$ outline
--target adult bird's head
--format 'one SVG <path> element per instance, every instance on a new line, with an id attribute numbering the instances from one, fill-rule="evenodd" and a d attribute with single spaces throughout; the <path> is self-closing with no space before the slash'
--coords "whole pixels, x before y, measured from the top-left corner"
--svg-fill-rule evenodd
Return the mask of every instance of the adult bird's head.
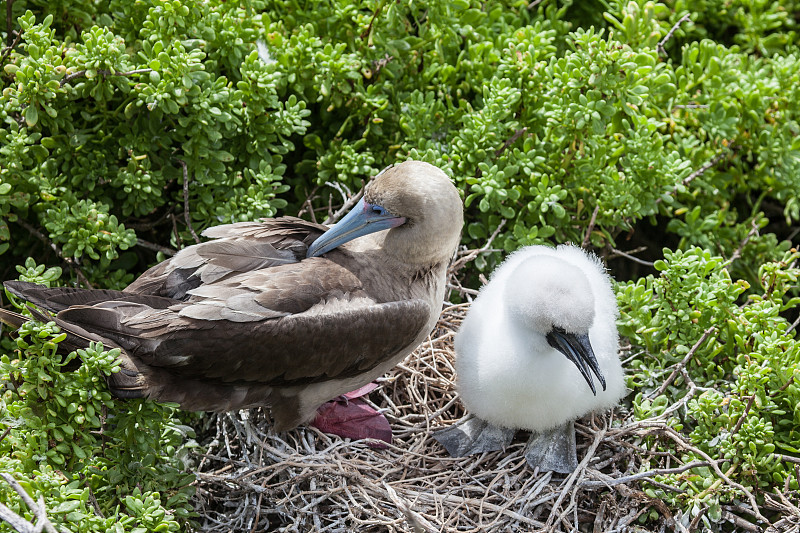
<path id="1" fill-rule="evenodd" d="M 454 252 L 458 244 L 463 223 L 463 212 L 462 203 L 457 190 L 448 177 L 438 168 L 427 163 L 416 161 L 408 161 L 386 169 L 367 185 L 362 200 L 341 220 L 315 241 L 309 248 L 307 257 L 319 256 L 353 239 L 384 230 L 388 230 L 383 243 L 384 251 L 409 264 L 429 265 L 448 260 Z"/>
<path id="2" fill-rule="evenodd" d="M 594 394 L 596 394 L 596 388 L 592 374 L 597 378 L 605 391 L 606 383 L 589 339 L 589 331 L 595 319 L 595 301 L 589 279 L 579 268 L 553 256 L 543 255 L 528 258 L 517 267 L 512 276 L 519 282 L 507 284 L 505 296 L 511 320 L 516 321 L 520 326 L 529 328 L 543 337 L 549 345 L 569 359 L 579 370 Z"/>

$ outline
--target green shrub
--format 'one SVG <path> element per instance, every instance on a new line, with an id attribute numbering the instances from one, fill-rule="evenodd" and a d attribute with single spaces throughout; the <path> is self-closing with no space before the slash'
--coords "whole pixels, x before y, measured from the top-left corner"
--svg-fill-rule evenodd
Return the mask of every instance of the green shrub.
<path id="1" fill-rule="evenodd" d="M 787 251 L 779 261 L 764 263 L 759 270 L 759 282 L 742 304 L 740 296 L 751 287 L 745 280 L 732 280 L 723 259 L 696 247 L 683 252 L 664 251 L 665 259 L 655 264 L 661 275 L 619 285 L 618 297 L 621 313 L 620 332 L 635 344 L 646 347 L 646 351 L 630 362 L 629 386 L 636 392 L 633 404 L 638 416 L 644 419 L 668 413 L 667 424 L 687 434 L 692 444 L 713 458 L 722 460 L 721 470 L 753 492 L 771 492 L 773 487 L 799 489 L 793 465 L 782 460 L 780 453 L 796 457 L 800 435 L 800 389 L 797 385 L 800 361 L 800 342 L 781 313 L 800 304 L 796 289 L 800 274 L 798 250 Z M 719 521 L 720 505 L 743 495 L 733 492 L 706 466 L 679 475 L 656 477 L 684 491 L 682 496 L 657 488 L 648 491 L 651 495 L 686 506 L 709 505 Z M 662 382 L 694 350 L 684 367 L 686 376 L 679 375 L 665 389 Z M 703 459 L 694 452 L 677 449 L 668 443 L 667 448 L 686 462 Z M 684 409 L 665 411 L 674 402 L 686 404 Z"/>
<path id="2" fill-rule="evenodd" d="M 0 472 L 10 473 L 29 494 L 45 496 L 50 520 L 56 525 L 77 531 L 176 531 L 192 514 L 193 475 L 184 473 L 193 430 L 177 421 L 175 407 L 142 400 L 124 402 L 112 399 L 103 377 L 119 370 L 118 349 L 106 350 L 98 342 L 65 357 L 57 352 L 57 344 L 66 338 L 54 323 L 42 324 L 30 321 L 20 327 L 14 346 L 4 338 L 4 354 L 0 356 L 0 379 L 6 384 L 0 397 L 1 421 L 7 432 L 0 442 Z M 60 268 L 47 269 L 28 260 L 27 269 L 19 268 L 22 280 L 50 284 L 59 278 Z M 0 500 L 20 516 L 30 518 L 30 512 L 9 486 L 0 483 Z"/>
<path id="3" fill-rule="evenodd" d="M 701 445 L 717 430 L 729 433 L 713 442 L 716 453 L 740 450 L 733 474 L 744 485 L 767 491 L 780 486 L 788 475 L 768 450 L 789 450 L 800 421 L 791 409 L 793 384 L 779 390 L 794 370 L 794 359 L 776 361 L 776 353 L 793 353 L 793 338 L 784 335 L 797 293 L 789 241 L 800 218 L 800 49 L 796 38 L 800 3 L 757 0 L 537 2 L 510 0 L 437 2 L 332 0 L 309 7 L 296 0 L 232 2 L 213 0 L 16 1 L 10 4 L 10 25 L 0 29 L 6 47 L 0 53 L 0 263 L 7 274 L 31 255 L 39 263 L 67 267 L 63 280 L 31 263 L 23 275 L 51 282 L 121 288 L 170 250 L 190 243 L 205 226 L 280 214 L 323 213 L 336 208 L 370 176 L 392 162 L 414 157 L 435 163 L 450 173 L 464 194 L 467 223 L 462 244 L 477 249 L 497 230 L 492 251 L 481 254 L 462 275 L 471 288 L 509 252 L 529 243 L 586 242 L 606 256 L 640 246 L 663 274 L 619 285 L 623 333 L 651 355 L 635 361 L 633 409 L 650 417 L 666 399 L 644 396 L 712 325 L 717 328 L 688 364 L 698 389 L 670 423 Z M 41 341 L 27 342 L 37 364 L 8 354 L 8 374 L 35 367 L 55 381 L 62 364 Z M 171 410 L 142 405 L 162 446 L 178 446 Z M 75 444 L 86 453 L 69 478 L 95 460 L 97 437 L 88 429 Z M 713 493 L 712 486 L 689 491 L 692 498 L 723 501 L 733 495 Z M 71 420 L 54 397 L 55 406 L 42 427 Z M 45 468 L 40 493 L 67 486 Z M 664 394 L 679 399 L 689 390 L 679 377 Z M 33 480 L 33 462 L 6 467 Z M 113 404 L 121 428 L 127 404 Z M 6 385 L 3 401 L 9 401 L 16 392 Z M 150 488 L 164 497 L 174 488 Z M 46 392 L 47 380 L 29 385 Z"/>

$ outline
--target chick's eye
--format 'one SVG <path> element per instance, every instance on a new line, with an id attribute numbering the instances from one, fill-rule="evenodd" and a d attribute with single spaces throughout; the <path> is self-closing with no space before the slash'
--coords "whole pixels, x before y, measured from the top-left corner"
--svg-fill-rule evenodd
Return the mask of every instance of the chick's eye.
<path id="1" fill-rule="evenodd" d="M 375 214 L 383 216 L 387 213 L 386 209 L 380 206 L 374 205 L 376 206 L 372 206 L 372 209 Z"/>

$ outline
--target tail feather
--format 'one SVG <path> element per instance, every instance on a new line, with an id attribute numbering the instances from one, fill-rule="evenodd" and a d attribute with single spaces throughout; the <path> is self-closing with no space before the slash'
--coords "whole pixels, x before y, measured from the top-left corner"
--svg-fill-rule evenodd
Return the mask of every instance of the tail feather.
<path id="1" fill-rule="evenodd" d="M 17 281 L 7 281 L 3 283 L 7 290 L 16 296 L 46 310 L 57 313 L 75 305 L 92 305 L 107 301 L 128 301 L 142 303 L 156 309 L 164 309 L 176 303 L 174 299 L 157 296 L 104 289 L 86 289 L 66 287 L 54 287 L 50 288 L 29 282 Z"/>
<path id="2" fill-rule="evenodd" d="M 15 312 L 9 311 L 4 309 L 0 309 L 0 322 L 7 325 L 12 327 L 13 329 L 17 329 L 23 325 L 26 322 L 30 320 L 30 317 L 25 316 Z"/>
<path id="3" fill-rule="evenodd" d="M 102 341 L 107 348 L 112 348 L 116 345 L 73 324 L 67 323 L 55 317 L 30 306 L 27 307 L 34 317 L 30 317 L 11 311 L 0 309 L 0 322 L 17 329 L 26 322 L 33 319 L 42 322 L 55 321 L 67 337 L 58 344 L 58 352 L 63 353 L 68 353 L 87 347 L 91 341 Z M 119 358 L 121 365 L 119 372 L 106 377 L 106 381 L 112 394 L 117 398 L 124 399 L 142 398 L 147 396 L 147 386 L 140 370 L 124 351 Z M 76 370 L 81 363 L 78 358 L 66 365 L 63 370 L 68 371 Z"/>

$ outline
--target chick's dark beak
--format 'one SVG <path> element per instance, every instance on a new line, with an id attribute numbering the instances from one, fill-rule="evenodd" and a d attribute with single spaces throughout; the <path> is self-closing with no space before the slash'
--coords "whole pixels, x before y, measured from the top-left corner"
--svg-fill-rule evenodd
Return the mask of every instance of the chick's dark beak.
<path id="1" fill-rule="evenodd" d="M 554 327 L 546 336 L 549 345 L 562 353 L 571 361 L 575 364 L 591 389 L 594 395 L 596 395 L 596 390 L 593 378 L 591 372 L 598 378 L 604 390 L 606 390 L 606 382 L 599 367 L 598 362 L 591 346 L 588 334 L 576 334 L 570 333 L 559 327 Z"/>

